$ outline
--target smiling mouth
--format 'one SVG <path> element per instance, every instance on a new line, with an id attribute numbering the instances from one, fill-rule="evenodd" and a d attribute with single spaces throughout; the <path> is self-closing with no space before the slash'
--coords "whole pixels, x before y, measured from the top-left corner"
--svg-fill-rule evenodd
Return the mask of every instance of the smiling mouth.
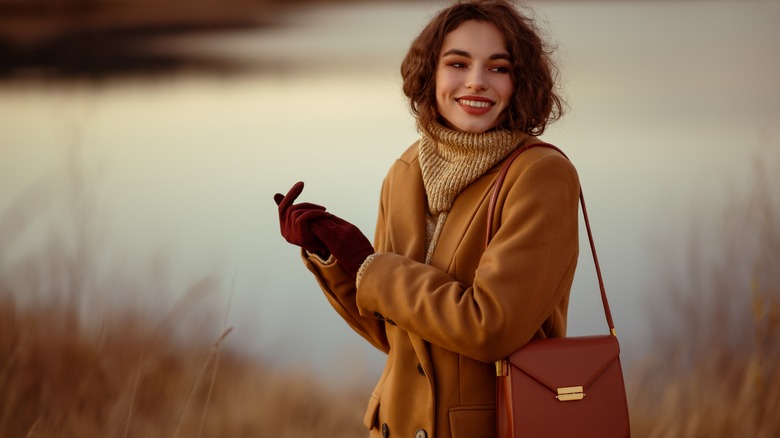
<path id="1" fill-rule="evenodd" d="M 462 105 L 474 108 L 488 108 L 494 104 L 492 102 L 484 101 L 480 101 L 465 99 L 457 99 L 458 103 Z"/>

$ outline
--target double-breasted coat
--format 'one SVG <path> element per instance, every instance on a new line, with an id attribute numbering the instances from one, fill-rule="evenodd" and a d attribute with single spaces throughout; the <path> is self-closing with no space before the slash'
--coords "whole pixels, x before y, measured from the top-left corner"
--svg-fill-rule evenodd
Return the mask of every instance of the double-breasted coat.
<path id="1" fill-rule="evenodd" d="M 317 279 L 330 303 L 352 328 L 388 356 L 384 371 L 370 398 L 364 421 L 372 437 L 435 438 L 495 438 L 495 363 L 535 337 L 553 337 L 565 335 L 568 299 L 578 257 L 578 176 L 570 161 L 550 148 L 531 148 L 520 155 L 511 166 L 500 192 L 492 226 L 493 238 L 485 249 L 487 212 L 491 188 L 502 162 L 496 165 L 468 186 L 455 198 L 429 265 L 425 264 L 427 202 L 415 143 L 394 162 L 383 183 L 374 243 L 377 254 L 363 271 L 358 286 L 337 263 L 327 263 L 303 253 L 304 262 Z"/>

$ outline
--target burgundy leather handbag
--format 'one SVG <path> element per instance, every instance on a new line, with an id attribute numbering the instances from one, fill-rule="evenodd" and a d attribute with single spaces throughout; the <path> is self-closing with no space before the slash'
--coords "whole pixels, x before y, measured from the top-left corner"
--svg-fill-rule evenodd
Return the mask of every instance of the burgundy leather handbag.
<path id="1" fill-rule="evenodd" d="M 580 190 L 580 200 L 600 288 L 603 306 L 610 334 L 576 337 L 534 339 L 508 357 L 496 363 L 497 377 L 497 431 L 500 438 L 532 437 L 530 438 L 575 436 L 605 438 L 630 436 L 629 416 L 622 370 L 619 357 L 620 351 L 598 261 L 583 195 Z M 490 202 L 486 243 L 490 243 L 493 215 L 499 191 L 510 165 L 519 154 L 532 147 L 545 147 L 554 149 L 568 159 L 560 149 L 547 143 L 536 143 L 519 148 L 506 160 L 495 182 Z"/>

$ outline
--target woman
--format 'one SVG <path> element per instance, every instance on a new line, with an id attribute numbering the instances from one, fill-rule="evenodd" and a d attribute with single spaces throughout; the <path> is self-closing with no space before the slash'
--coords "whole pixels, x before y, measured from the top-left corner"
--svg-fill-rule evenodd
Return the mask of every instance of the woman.
<path id="1" fill-rule="evenodd" d="M 413 43 L 401 67 L 404 91 L 418 122 L 421 139 L 404 152 L 392 166 L 383 183 L 380 207 L 373 246 L 355 226 L 311 203 L 292 204 L 303 189 L 303 183 L 296 184 L 286 196 L 276 195 L 283 237 L 302 248 L 303 259 L 337 312 L 363 337 L 388 355 L 386 368 L 371 397 L 364 420 L 373 437 L 495 437 L 495 362 L 521 347 L 532 338 L 565 335 L 568 298 L 578 255 L 577 221 L 579 184 L 575 169 L 562 155 L 548 148 L 530 148 L 513 163 L 499 194 L 492 242 L 484 247 L 489 194 L 501 162 L 519 146 L 535 143 L 549 122 L 561 116 L 561 101 L 554 89 L 553 66 L 532 22 L 506 1 L 472 1 L 445 8 L 429 23 Z"/>

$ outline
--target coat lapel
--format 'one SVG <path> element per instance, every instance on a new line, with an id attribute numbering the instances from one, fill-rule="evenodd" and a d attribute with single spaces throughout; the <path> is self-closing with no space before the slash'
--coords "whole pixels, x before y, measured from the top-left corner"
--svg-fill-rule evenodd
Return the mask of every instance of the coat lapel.
<path id="1" fill-rule="evenodd" d="M 477 216 L 480 211 L 489 201 L 489 196 L 498 170 L 501 163 L 499 163 L 464 189 L 455 199 L 441 233 L 441 237 L 433 253 L 432 265 L 440 267 L 449 271 L 457 249 L 473 222 L 478 219 Z"/>
<path id="2" fill-rule="evenodd" d="M 394 224 L 389 228 L 391 231 L 391 251 L 421 262 L 425 260 L 426 246 L 426 218 L 427 204 L 419 161 L 415 158 L 409 164 L 401 176 L 393 182 L 398 186 L 392 192 L 396 195 L 392 201 L 398 205 L 389 208 Z"/>

